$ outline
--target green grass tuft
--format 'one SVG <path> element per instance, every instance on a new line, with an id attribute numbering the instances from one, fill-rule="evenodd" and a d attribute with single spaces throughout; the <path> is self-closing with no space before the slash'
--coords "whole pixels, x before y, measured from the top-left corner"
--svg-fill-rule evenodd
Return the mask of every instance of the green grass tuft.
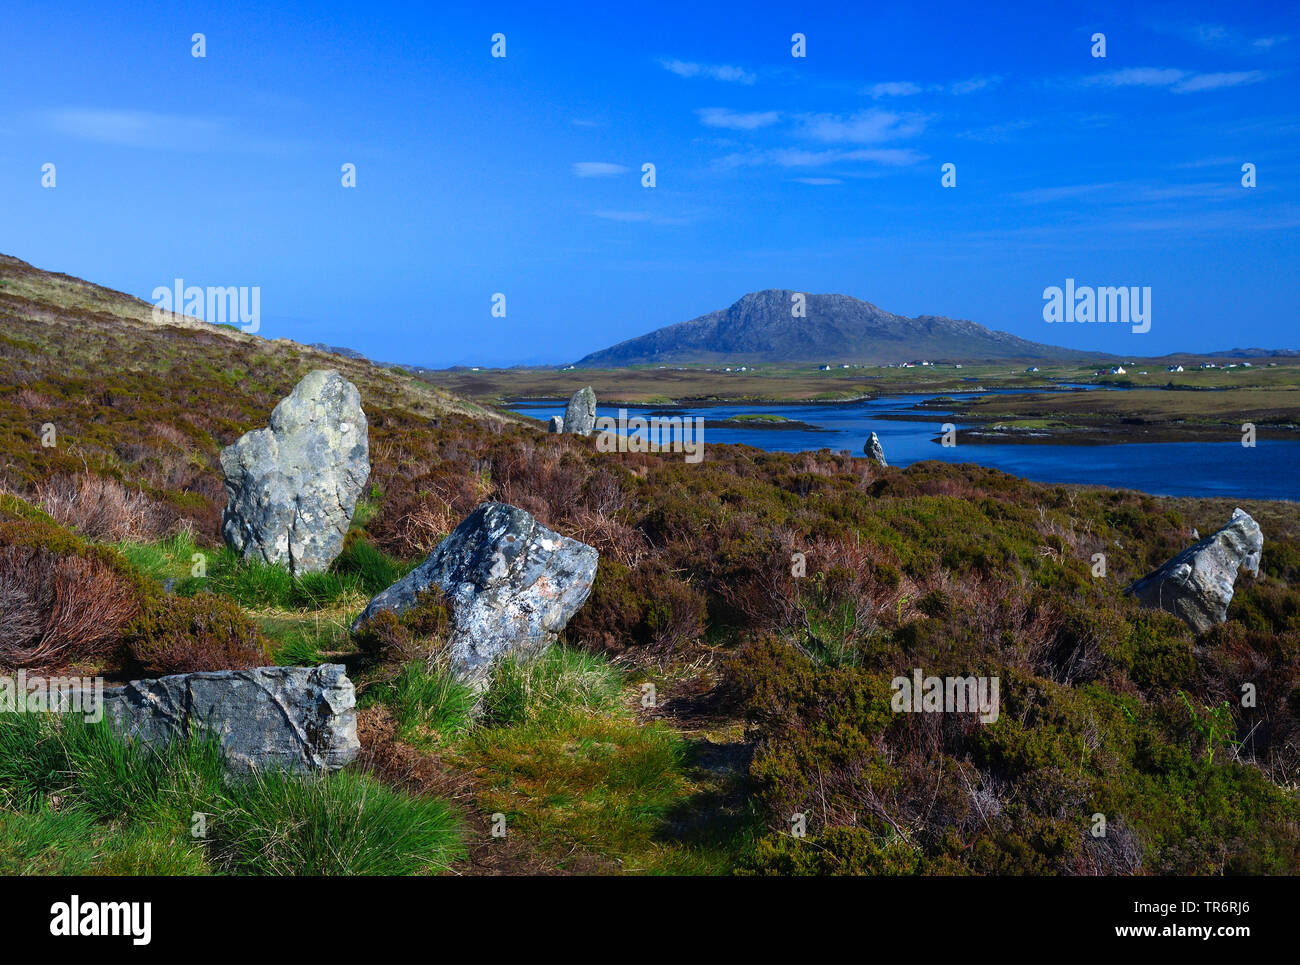
<path id="1" fill-rule="evenodd" d="M 327 776 L 302 777 L 273 772 L 257 775 L 231 786 L 225 806 L 214 824 L 216 864 L 237 873 L 272 875 L 404 875 L 441 872 L 464 853 L 461 822 L 444 801 L 427 797 L 412 797 L 393 790 L 367 776 L 347 771 Z"/>

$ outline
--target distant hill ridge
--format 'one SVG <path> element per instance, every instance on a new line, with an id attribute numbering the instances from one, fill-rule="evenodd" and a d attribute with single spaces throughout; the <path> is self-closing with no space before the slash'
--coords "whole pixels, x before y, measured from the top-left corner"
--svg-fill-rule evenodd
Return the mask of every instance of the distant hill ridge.
<path id="1" fill-rule="evenodd" d="M 794 291 L 783 289 L 770 289 L 745 295 L 727 308 L 659 329 L 586 356 L 574 364 L 585 367 L 613 367 L 638 364 L 761 363 L 888 363 L 925 359 L 939 361 L 1058 360 L 1099 361 L 1112 356 L 1037 343 L 969 321 L 929 315 L 912 318 L 887 312 L 868 302 L 843 294 L 805 294 L 806 317 L 793 317 Z"/>

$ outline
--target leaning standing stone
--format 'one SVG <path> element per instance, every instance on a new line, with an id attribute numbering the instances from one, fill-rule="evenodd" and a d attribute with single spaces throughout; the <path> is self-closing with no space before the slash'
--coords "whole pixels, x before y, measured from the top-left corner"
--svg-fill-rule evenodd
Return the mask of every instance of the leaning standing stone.
<path id="1" fill-rule="evenodd" d="M 306 375 L 273 410 L 268 427 L 250 431 L 220 453 L 228 504 L 223 515 L 223 536 L 227 544 L 245 557 L 286 564 L 294 574 L 325 570 L 340 552 L 356 503 L 369 476 L 368 426 L 357 388 L 334 370 L 315 370 Z"/>
<path id="2" fill-rule="evenodd" d="M 548 529 L 524 510 L 497 501 L 479 505 L 416 569 L 372 599 L 354 625 L 355 631 L 383 609 L 399 615 L 417 602 L 418 595 L 435 584 L 445 593 L 451 613 L 451 630 L 447 642 L 447 656 L 455 674 L 480 691 L 486 687 L 493 664 L 506 655 L 532 656 L 548 648 L 590 594 L 598 562 L 598 551 L 591 546 Z"/>
<path id="3" fill-rule="evenodd" d="M 554 434 L 564 433 L 564 421 L 562 416 L 553 416 L 549 418 L 548 427 L 548 432 Z"/>
<path id="4" fill-rule="evenodd" d="M 1124 592 L 1135 597 L 1145 606 L 1163 609 L 1181 618 L 1198 634 L 1226 621 L 1228 607 L 1233 597 L 1239 568 L 1258 576 L 1263 544 L 1262 532 L 1255 520 L 1241 509 L 1236 509 L 1229 523 L 1213 535 L 1198 542 L 1171 559 L 1151 573 L 1127 587 Z"/>

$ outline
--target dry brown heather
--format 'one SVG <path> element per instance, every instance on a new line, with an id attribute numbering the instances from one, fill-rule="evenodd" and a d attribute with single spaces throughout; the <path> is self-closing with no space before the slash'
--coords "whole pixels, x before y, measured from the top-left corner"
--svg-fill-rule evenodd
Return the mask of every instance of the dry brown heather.
<path id="1" fill-rule="evenodd" d="M 64 304 L 29 277 L 19 298 L 0 273 L 0 436 L 6 488 L 53 510 L 65 526 L 102 538 L 143 537 L 191 524 L 201 543 L 216 546 L 223 495 L 215 462 L 220 448 L 257 424 L 308 368 L 334 366 L 358 384 L 369 417 L 376 509 L 361 538 L 405 560 L 420 558 L 482 499 L 501 498 L 601 550 L 593 596 L 568 628 L 569 643 L 623 660 L 700 718 L 745 721 L 749 794 L 761 823 L 738 865 L 756 872 L 965 873 L 1300 872 L 1300 511 L 1295 504 L 1243 502 L 1267 534 L 1260 580 L 1242 580 L 1228 623 L 1196 640 L 1175 618 L 1138 609 L 1121 588 L 1230 517 L 1233 501 L 1158 499 L 1127 491 L 1032 484 L 979 466 L 931 462 L 885 471 L 834 453 L 770 454 L 746 447 L 711 445 L 698 466 L 664 454 L 598 454 L 591 439 L 551 436 L 385 371 L 285 344 L 132 321 L 123 313 Z M 918 667 L 927 674 L 999 676 L 1002 702 L 998 722 L 980 725 L 970 714 L 890 714 L 889 681 Z M 11 501 L 0 506 L 5 546 L 47 541 L 53 553 L 101 560 L 76 538 Z M 223 645 L 261 646 L 229 613 Z M 810 838 L 802 843 L 782 833 L 794 812 L 806 813 Z M 40 426 L 48 421 L 58 428 L 58 448 L 41 448 Z M 1088 833 L 1097 812 L 1107 815 L 1108 837 Z M 795 551 L 807 556 L 807 577 L 790 575 Z M 0 620 L 22 618 L 24 608 L 0 603 Z M 1246 682 L 1259 691 L 1255 707 L 1241 706 Z M 1106 577 L 1091 575 L 1096 553 L 1106 554 Z M 122 560 L 101 557 L 116 581 Z"/>

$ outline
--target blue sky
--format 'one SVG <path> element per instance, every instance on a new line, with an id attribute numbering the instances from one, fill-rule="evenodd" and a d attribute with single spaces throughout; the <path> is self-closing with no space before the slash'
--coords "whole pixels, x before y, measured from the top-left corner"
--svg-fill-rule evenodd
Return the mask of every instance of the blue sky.
<path id="1" fill-rule="evenodd" d="M 996 14 L 958 4 L 589 4 L 564 11 L 491 1 L 478 4 L 124 4 L 9 4 L 0 49 L 0 251 L 145 297 L 180 276 L 187 284 L 261 287 L 262 335 L 351 346 L 376 358 L 433 365 L 556 363 L 729 304 L 746 292 L 769 287 L 852 294 L 894 312 L 964 317 L 1035 340 L 1133 355 L 1242 346 L 1297 347 L 1300 107 L 1296 102 L 1300 25 L 1297 4 L 997 4 Z M 1042 290 L 1071 277 L 1079 284 L 1151 286 L 1152 330 L 1044 323 Z M 942 164 L 956 164 L 957 187 L 940 187 Z M 1256 164 L 1257 187 L 1242 187 L 1242 163 Z M 342 164 L 356 164 L 357 187 L 341 186 Z M 806 35 L 806 58 L 790 56 L 794 32 Z M 506 294 L 506 318 L 489 314 L 495 292 Z M 191 56 L 193 33 L 206 34 L 206 58 Z M 1106 58 L 1091 56 L 1093 33 L 1106 34 Z M 56 187 L 40 186 L 44 163 L 56 164 Z M 643 163 L 656 165 L 656 187 L 641 187 Z M 490 56 L 496 32 L 506 35 L 506 58 Z"/>

